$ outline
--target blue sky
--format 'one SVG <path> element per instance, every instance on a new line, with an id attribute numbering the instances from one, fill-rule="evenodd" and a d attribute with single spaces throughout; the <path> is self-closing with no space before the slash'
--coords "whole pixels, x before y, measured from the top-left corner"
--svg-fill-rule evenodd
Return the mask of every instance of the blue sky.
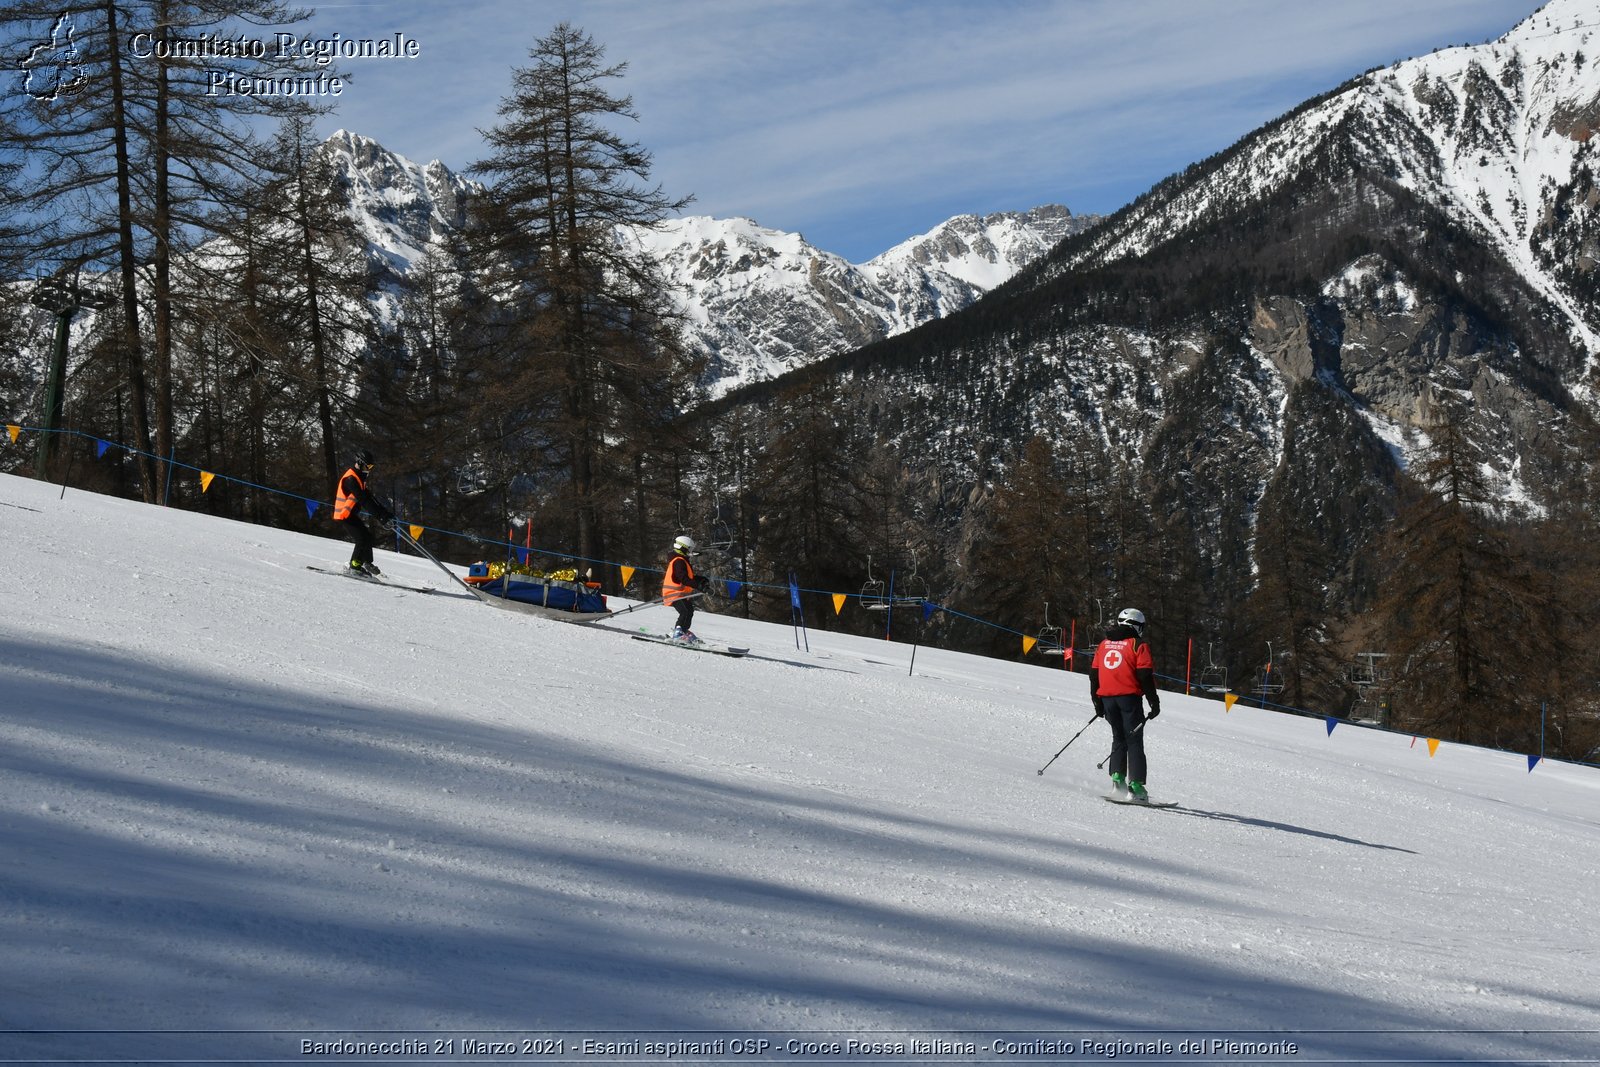
<path id="1" fill-rule="evenodd" d="M 322 132 L 347 127 L 421 163 L 437 158 L 459 171 L 483 155 L 481 135 L 533 42 L 565 19 L 589 33 L 629 70 L 616 88 L 633 96 L 640 118 L 624 131 L 654 153 L 654 177 L 670 196 L 694 195 L 689 213 L 752 218 L 763 225 L 802 233 L 814 244 L 858 263 L 952 216 L 1062 203 L 1078 213 L 1112 212 L 1164 177 L 1231 144 L 1256 127 L 1363 70 L 1445 47 L 1495 38 L 1541 6 L 1533 0 L 670 0 L 361 0 L 321 5 L 301 32 L 359 38 L 405 34 L 419 43 L 417 59 L 344 61 L 351 80 Z"/>

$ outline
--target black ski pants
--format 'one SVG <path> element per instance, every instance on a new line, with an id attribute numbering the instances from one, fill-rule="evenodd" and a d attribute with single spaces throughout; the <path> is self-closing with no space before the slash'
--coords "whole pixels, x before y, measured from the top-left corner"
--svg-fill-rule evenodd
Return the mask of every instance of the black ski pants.
<path id="1" fill-rule="evenodd" d="M 354 548 L 351 559 L 353 563 L 368 564 L 373 563 L 374 538 L 368 526 L 359 516 L 354 514 L 348 518 L 337 522 L 354 541 Z"/>
<path id="2" fill-rule="evenodd" d="M 1112 731 L 1112 746 L 1110 758 L 1110 773 L 1123 774 L 1129 779 L 1143 783 L 1147 781 L 1147 763 L 1143 740 L 1143 699 L 1136 694 L 1123 696 L 1106 696 L 1100 698 L 1104 713 Z"/>
<path id="3" fill-rule="evenodd" d="M 680 600 L 674 603 L 678 618 L 677 625 L 684 631 L 690 631 L 694 612 L 695 601 L 691 598 Z"/>

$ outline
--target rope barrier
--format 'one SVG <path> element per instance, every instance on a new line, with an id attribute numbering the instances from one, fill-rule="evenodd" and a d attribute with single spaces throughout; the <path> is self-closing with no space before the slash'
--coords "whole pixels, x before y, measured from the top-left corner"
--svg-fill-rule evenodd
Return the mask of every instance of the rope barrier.
<path id="1" fill-rule="evenodd" d="M 245 487 L 299 501 L 306 506 L 310 516 L 318 506 L 332 508 L 331 502 L 312 498 L 211 471 L 168 457 L 162 457 L 76 430 L 43 428 L 11 423 L 5 427 L 14 443 L 22 433 L 54 433 L 71 435 L 103 446 L 101 453 L 115 447 L 130 455 L 141 455 L 169 466 L 169 474 L 174 467 Z M 505 547 L 513 552 L 536 553 L 591 565 L 630 567 L 636 572 L 663 573 L 661 568 L 643 567 L 606 560 L 586 558 L 547 548 L 516 544 L 511 541 L 465 533 L 416 523 L 417 528 L 444 537 L 460 538 L 482 546 Z M 1277 703 L 1247 692 L 1231 693 L 1239 704 L 1308 718 L 1329 719 L 1327 714 Z M 919 603 L 927 615 L 936 611 L 1005 633 L 1027 638 L 1024 632 L 925 599 Z M 741 589 L 770 590 L 788 595 L 791 587 L 787 584 L 740 581 Z M 799 592 L 825 596 L 861 599 L 860 595 L 802 587 Z M 1185 679 L 1157 673 L 1157 678 L 1180 690 L 1187 684 Z M 1411 731 L 1399 731 L 1366 723 L 1351 723 L 1362 727 L 1400 735 L 1410 735 Z M 1094 650 L 1071 649 L 1074 655 L 1091 656 Z M 1575 762 L 1552 757 L 1541 757 L 1563 762 Z M 1577 761 L 1578 765 L 1593 766 L 1588 761 Z"/>

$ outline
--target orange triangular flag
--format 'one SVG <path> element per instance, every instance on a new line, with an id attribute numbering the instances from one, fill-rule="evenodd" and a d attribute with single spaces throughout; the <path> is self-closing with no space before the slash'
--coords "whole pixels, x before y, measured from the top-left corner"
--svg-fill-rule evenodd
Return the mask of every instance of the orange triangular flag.
<path id="1" fill-rule="evenodd" d="M 630 584 L 636 568 L 624 565 L 620 567 L 622 582 L 624 588 Z"/>
<path id="2" fill-rule="evenodd" d="M 843 593 L 836 593 L 831 596 L 835 607 L 836 615 L 841 614 L 843 605 L 848 600 L 848 595 Z"/>
<path id="3" fill-rule="evenodd" d="M 1224 698 L 1225 706 L 1225 712 L 1231 712 L 1232 707 L 1239 698 L 1237 695 L 1230 693 L 1226 693 Z"/>
<path id="4" fill-rule="evenodd" d="M 1022 639 L 1023 655 L 1029 654 L 1038 642 L 1035 638 L 1024 635 Z"/>
<path id="5" fill-rule="evenodd" d="M 1434 756 L 1440 744 L 1440 740 L 1435 738 L 1428 738 L 1427 743 L 1431 759 Z"/>
<path id="6" fill-rule="evenodd" d="M 14 424 L 8 424 L 6 428 L 12 442 L 16 444 L 21 431 L 20 425 Z"/>
<path id="7" fill-rule="evenodd" d="M 424 530 L 424 526 L 413 524 L 409 526 L 410 537 L 414 541 L 420 540 Z"/>
<path id="8" fill-rule="evenodd" d="M 201 471 L 200 477 L 203 493 L 207 491 L 215 476 L 212 472 Z"/>

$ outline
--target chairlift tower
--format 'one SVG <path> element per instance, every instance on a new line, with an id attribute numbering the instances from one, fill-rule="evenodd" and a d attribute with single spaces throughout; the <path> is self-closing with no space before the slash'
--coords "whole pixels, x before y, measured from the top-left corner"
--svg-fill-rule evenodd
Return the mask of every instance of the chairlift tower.
<path id="1" fill-rule="evenodd" d="M 1356 707 L 1360 708 L 1372 704 L 1372 718 L 1380 725 L 1387 725 L 1388 709 L 1385 696 L 1390 684 L 1390 672 L 1382 662 L 1388 658 L 1388 653 L 1368 652 L 1355 653 L 1356 663 L 1352 664 L 1348 672 L 1349 681 L 1357 688 Z"/>
<path id="2" fill-rule="evenodd" d="M 31 303 L 55 315 L 56 321 L 53 349 L 47 376 L 41 439 L 37 456 L 35 474 L 41 480 L 48 479 L 47 469 L 55 450 L 56 436 L 62 425 L 64 406 L 64 386 L 71 319 L 81 310 L 101 310 L 112 305 L 113 297 L 105 292 L 83 285 L 75 271 L 70 280 L 59 274 L 40 278 L 29 298 Z"/>

